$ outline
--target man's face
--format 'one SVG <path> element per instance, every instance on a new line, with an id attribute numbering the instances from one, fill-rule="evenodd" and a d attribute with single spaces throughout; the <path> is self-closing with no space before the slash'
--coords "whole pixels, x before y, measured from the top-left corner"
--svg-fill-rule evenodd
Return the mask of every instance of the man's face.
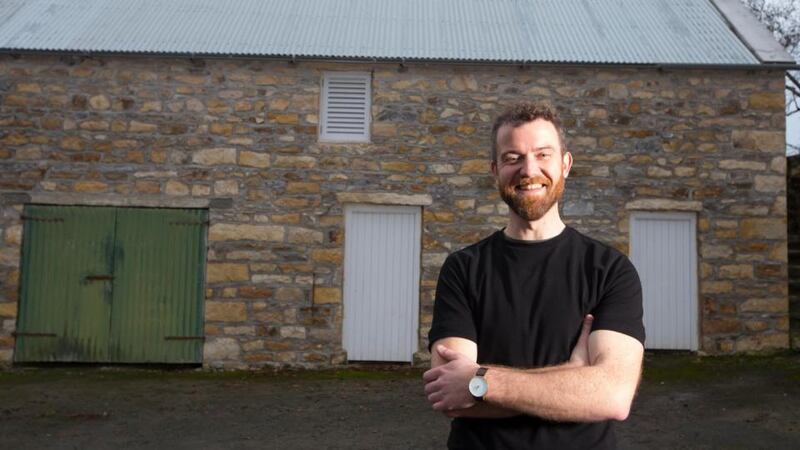
<path id="1" fill-rule="evenodd" d="M 535 221 L 544 216 L 560 199 L 563 193 L 565 181 L 572 163 L 572 156 L 561 148 L 557 130 L 551 122 L 542 119 L 538 119 L 516 127 L 505 125 L 498 130 L 497 139 L 497 160 L 492 162 L 492 171 L 496 178 L 500 195 L 514 213 L 526 221 Z"/>

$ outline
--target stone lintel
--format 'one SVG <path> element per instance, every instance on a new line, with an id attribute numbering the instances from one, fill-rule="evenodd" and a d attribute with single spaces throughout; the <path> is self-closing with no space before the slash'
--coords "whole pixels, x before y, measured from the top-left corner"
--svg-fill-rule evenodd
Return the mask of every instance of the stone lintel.
<path id="1" fill-rule="evenodd" d="M 684 201 L 664 199 L 640 199 L 629 202 L 625 204 L 625 210 L 632 210 L 659 211 L 693 211 L 698 212 L 703 210 L 702 202 L 698 201 Z"/>
<path id="2" fill-rule="evenodd" d="M 431 196 L 426 194 L 408 195 L 389 193 L 365 193 L 344 192 L 336 194 L 337 200 L 341 203 L 362 203 L 373 204 L 396 205 L 427 206 L 431 205 L 433 201 Z"/>
<path id="3" fill-rule="evenodd" d="M 94 195 L 63 193 L 30 193 L 30 203 L 61 205 L 109 206 L 152 207 L 195 208 L 205 208 L 209 207 L 209 199 L 187 198 L 173 198 L 138 196 L 102 195 Z"/>
<path id="4" fill-rule="evenodd" d="M 20 204 L 29 203 L 31 198 L 28 193 L 3 193 L 1 197 L 3 204 Z"/>

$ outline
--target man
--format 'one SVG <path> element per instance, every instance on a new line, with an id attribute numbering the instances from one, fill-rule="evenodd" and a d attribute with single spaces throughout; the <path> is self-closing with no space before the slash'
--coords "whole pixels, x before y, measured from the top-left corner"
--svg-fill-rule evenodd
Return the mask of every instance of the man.
<path id="1" fill-rule="evenodd" d="M 563 131 L 557 114 L 548 106 L 525 103 L 514 106 L 495 121 L 492 132 L 492 170 L 501 196 L 509 207 L 508 227 L 448 257 L 440 272 L 430 333 L 432 368 L 424 374 L 425 392 L 434 409 L 453 418 L 448 448 L 614 448 L 616 444 L 611 421 L 627 418 L 641 372 L 644 336 L 640 282 L 632 264 L 621 252 L 587 237 L 562 222 L 557 208 L 572 164 L 572 156 L 565 147 Z"/>

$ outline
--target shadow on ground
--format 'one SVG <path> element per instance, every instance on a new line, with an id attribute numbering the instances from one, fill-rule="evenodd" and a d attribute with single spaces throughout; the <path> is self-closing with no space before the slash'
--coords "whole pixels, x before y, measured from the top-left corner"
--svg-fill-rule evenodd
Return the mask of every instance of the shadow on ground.
<path id="1" fill-rule="evenodd" d="M 368 449 L 443 449 L 450 421 L 429 409 L 422 391 L 421 370 L 404 367 L 368 366 L 317 372 L 208 372 L 192 370 L 62 367 L 15 368 L 0 373 L 0 448 L 33 449 L 173 448 L 178 449 L 242 448 L 275 449 L 359 448 Z M 800 448 L 800 354 L 787 353 L 769 356 L 701 357 L 684 354 L 647 354 L 643 381 L 630 418 L 617 427 L 621 449 Z"/>

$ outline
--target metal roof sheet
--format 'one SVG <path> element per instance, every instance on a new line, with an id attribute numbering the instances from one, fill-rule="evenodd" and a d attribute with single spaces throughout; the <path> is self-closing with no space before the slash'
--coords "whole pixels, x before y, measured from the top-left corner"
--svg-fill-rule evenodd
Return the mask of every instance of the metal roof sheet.
<path id="1" fill-rule="evenodd" d="M 742 43 L 709 0 L 279 0 L 125 0 L 0 0 L 0 50 L 148 53 L 215 55 L 290 56 L 310 58 L 470 61 L 521 63 L 526 62 L 631 64 L 707 64 L 722 65 L 759 64 L 759 60 Z"/>

